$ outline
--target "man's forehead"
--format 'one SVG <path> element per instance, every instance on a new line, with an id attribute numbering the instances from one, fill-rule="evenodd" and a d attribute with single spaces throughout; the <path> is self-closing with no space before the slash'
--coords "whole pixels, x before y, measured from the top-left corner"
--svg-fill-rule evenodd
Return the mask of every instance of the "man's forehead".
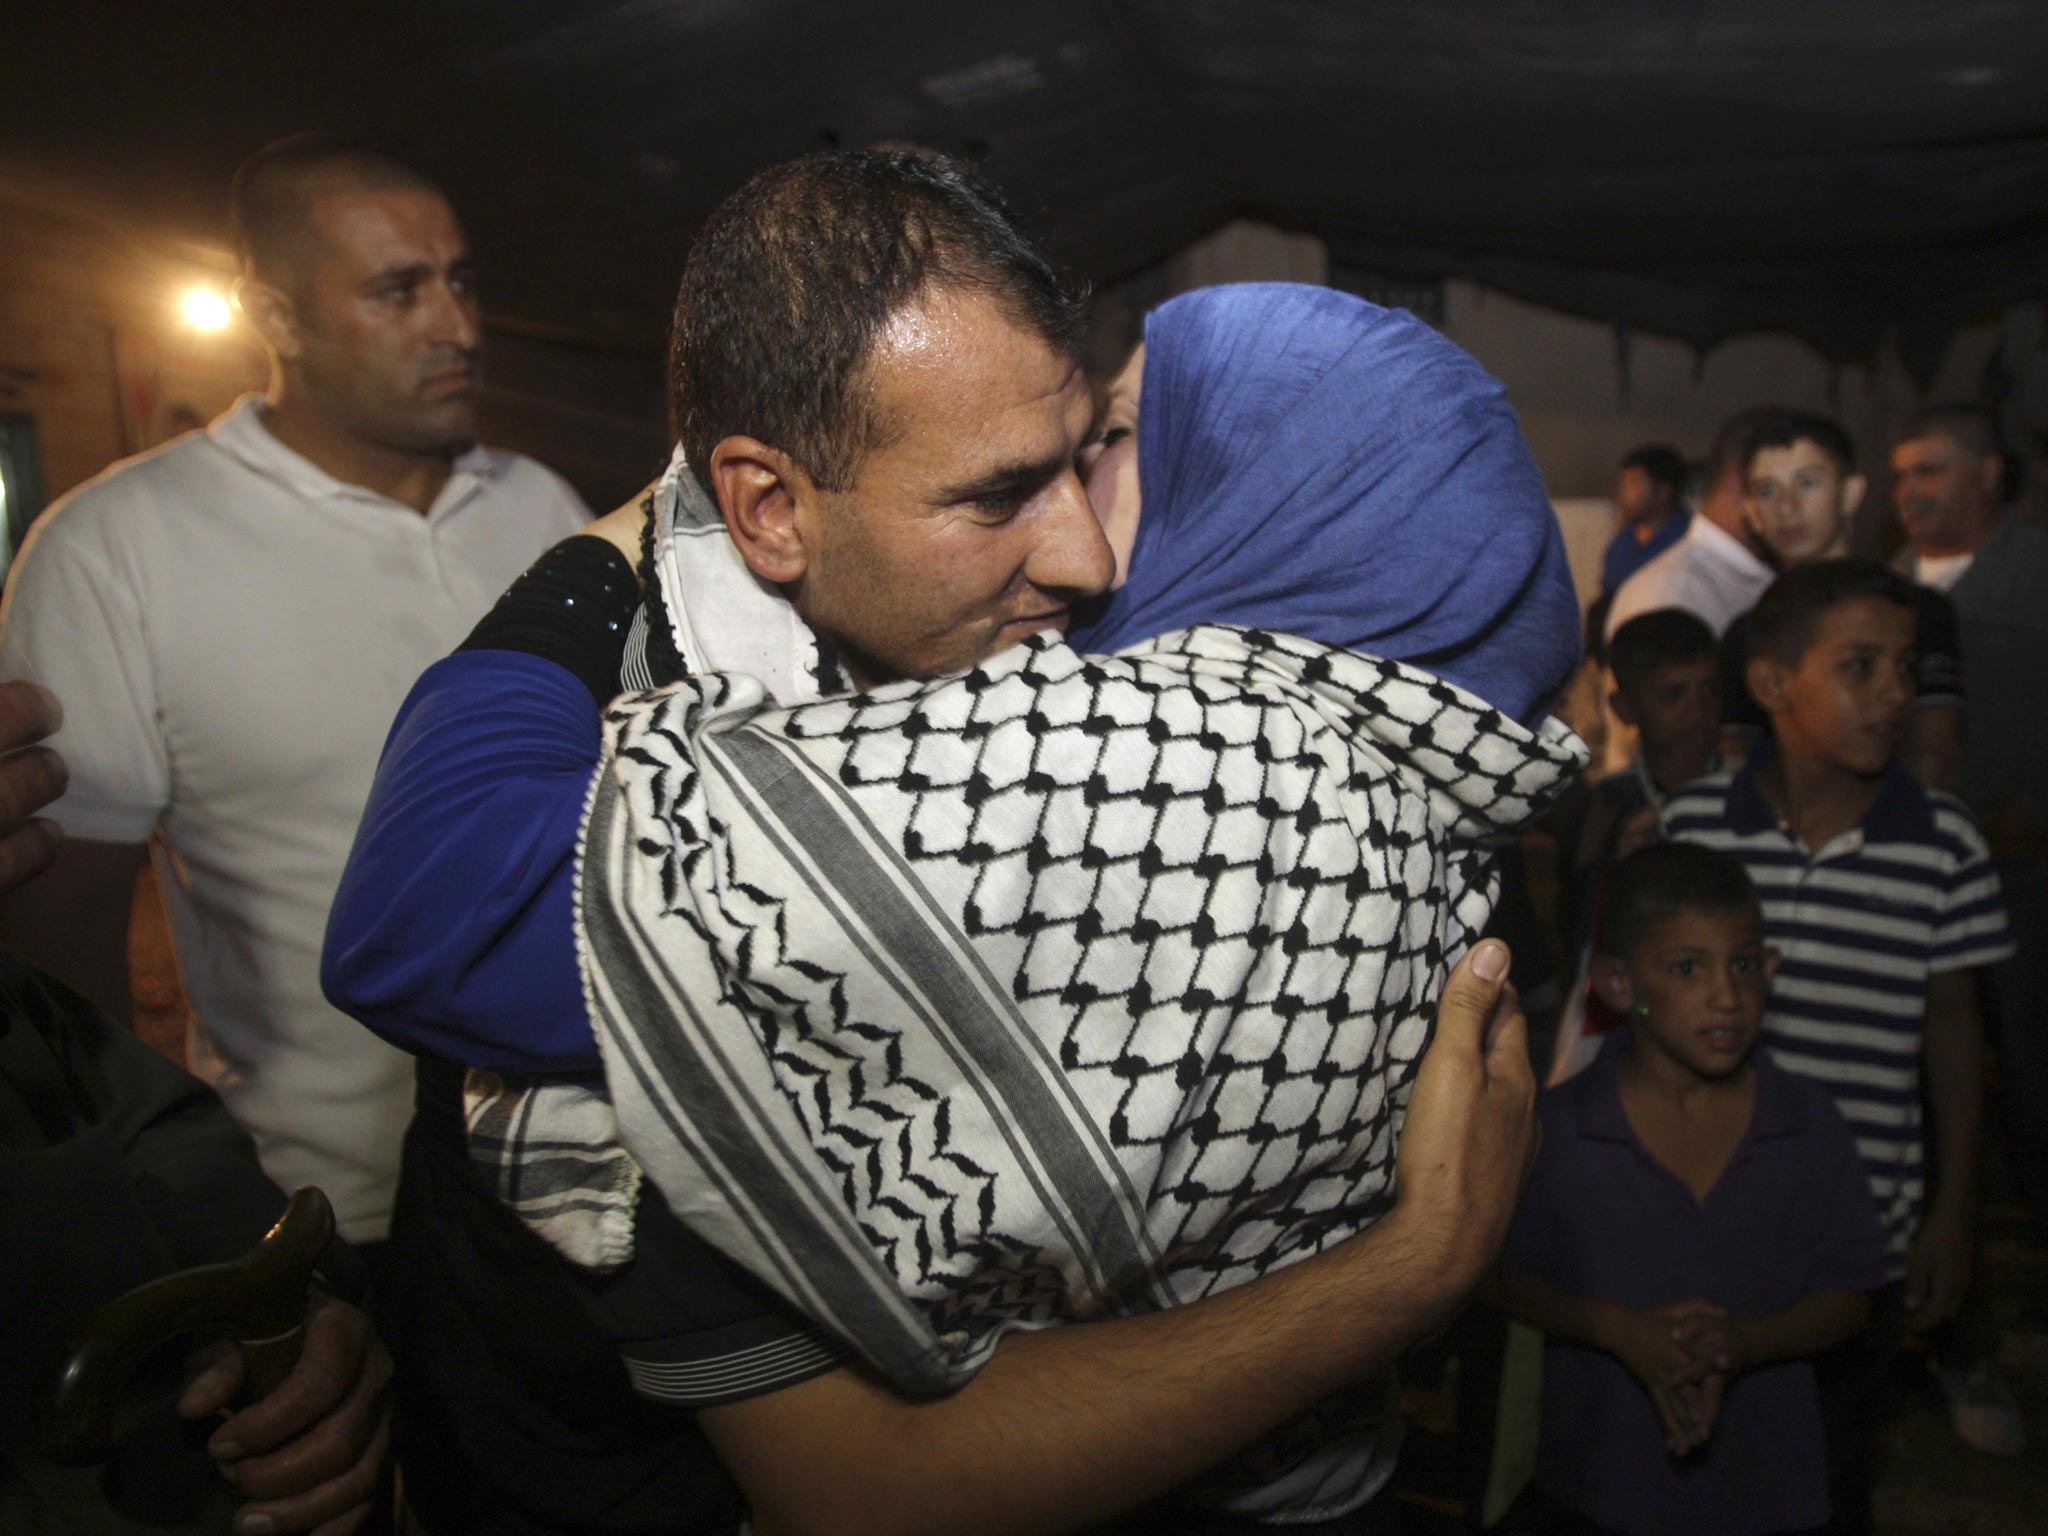
<path id="1" fill-rule="evenodd" d="M 942 464 L 1047 458 L 1072 452 L 1086 426 L 1090 399 L 1086 377 L 1078 358 L 1012 317 L 995 300 L 971 291 L 940 289 L 922 295 L 892 316 L 877 343 L 867 382 L 889 430 L 890 452 L 937 468 Z"/>
<path id="2" fill-rule="evenodd" d="M 467 242 L 451 206 L 440 193 L 424 188 L 372 188 L 357 183 L 339 182 L 317 191 L 308 208 L 308 222 L 318 237 L 318 255 L 370 269 L 426 259 L 439 266 L 467 256 Z"/>
<path id="3" fill-rule="evenodd" d="M 1800 438 L 1788 445 L 1776 445 L 1759 448 L 1752 459 L 1750 472 L 1753 477 L 1817 463 L 1831 469 L 1837 468 L 1834 457 L 1818 443 L 1808 438 Z"/>
<path id="4" fill-rule="evenodd" d="M 1892 456 L 1894 464 L 1913 463 L 1946 464 L 1966 455 L 1966 450 L 1960 442 L 1946 433 L 1938 431 L 1932 431 L 1902 441 L 1893 448 Z"/>

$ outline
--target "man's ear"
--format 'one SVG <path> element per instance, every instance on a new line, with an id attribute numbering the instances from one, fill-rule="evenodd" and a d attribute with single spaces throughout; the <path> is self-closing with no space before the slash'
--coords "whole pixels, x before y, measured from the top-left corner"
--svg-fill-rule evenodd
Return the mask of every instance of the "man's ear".
<path id="1" fill-rule="evenodd" d="M 1610 1008 L 1620 1014 L 1627 1015 L 1633 1010 L 1636 1000 L 1633 986 L 1622 961 L 1615 956 L 1595 951 L 1591 958 L 1589 970 L 1589 981 L 1596 995 Z"/>
<path id="2" fill-rule="evenodd" d="M 1980 481 L 1986 505 L 1996 508 L 2000 503 L 2005 471 L 2003 455 L 1993 453 L 1985 456 L 1980 465 Z"/>
<path id="3" fill-rule="evenodd" d="M 255 278 L 238 277 L 231 290 L 234 304 L 257 331 L 267 348 L 282 360 L 295 360 L 303 349 L 297 305 L 291 296 L 273 285 Z"/>
<path id="4" fill-rule="evenodd" d="M 1775 946 L 1767 946 L 1765 950 L 1764 967 L 1767 990 L 1774 980 L 1779 968 L 1782 958 L 1781 952 Z"/>
<path id="5" fill-rule="evenodd" d="M 1629 727 L 1636 727 L 1639 723 L 1628 703 L 1624 692 L 1618 686 L 1609 694 L 1609 703 L 1614 717 Z"/>
<path id="6" fill-rule="evenodd" d="M 1745 667 L 1745 680 L 1753 697 L 1766 714 L 1774 714 L 1787 706 L 1787 685 L 1791 671 L 1782 662 L 1769 656 L 1759 655 L 1750 658 Z"/>
<path id="7" fill-rule="evenodd" d="M 1840 504 L 1843 517 L 1853 517 L 1859 509 L 1868 491 L 1868 478 L 1861 473 L 1851 472 L 1840 482 Z"/>
<path id="8" fill-rule="evenodd" d="M 784 453 L 754 438 L 737 435 L 722 439 L 711 451 L 709 469 L 711 488 L 732 539 L 751 569 L 766 582 L 780 586 L 800 580 L 810 564 L 800 507 L 818 494 L 808 476 Z"/>

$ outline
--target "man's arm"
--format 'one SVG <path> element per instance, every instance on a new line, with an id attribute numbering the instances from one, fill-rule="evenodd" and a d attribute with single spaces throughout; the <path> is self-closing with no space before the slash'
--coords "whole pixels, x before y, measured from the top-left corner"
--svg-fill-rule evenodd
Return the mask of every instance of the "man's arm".
<path id="1" fill-rule="evenodd" d="M 1917 1330 L 1932 1327 L 1956 1314 L 1969 1281 L 1973 1254 L 1977 1175 L 1987 1046 L 1972 971 L 1962 970 L 1936 974 L 1930 981 L 1924 1039 L 1924 1053 L 1935 1184 L 1910 1252 L 1906 1299 L 1910 1324 Z"/>
<path id="2" fill-rule="evenodd" d="M 1535 1147 L 1534 1092 L 1522 1019 L 1505 984 L 1507 947 L 1492 941 L 1475 948 L 1447 983 L 1436 1036 L 1418 1074 L 1398 1158 L 1396 1209 L 1365 1234 L 1259 1281 L 1165 1312 L 1010 1336 L 972 1383 L 948 1397 L 911 1403 L 860 1371 L 843 1370 L 764 1397 L 701 1411 L 700 1420 L 752 1504 L 757 1521 L 777 1533 L 1052 1532 L 1103 1519 L 1179 1487 L 1318 1399 L 1388 1367 L 1407 1345 L 1450 1319 L 1502 1243 Z"/>
<path id="3" fill-rule="evenodd" d="M 147 851 L 146 844 L 108 843 L 74 839 L 65 841 L 48 867 L 37 877 L 0 897 L 0 938 L 36 966 L 52 974 L 125 1026 L 133 1022 L 126 941 L 136 879 Z"/>

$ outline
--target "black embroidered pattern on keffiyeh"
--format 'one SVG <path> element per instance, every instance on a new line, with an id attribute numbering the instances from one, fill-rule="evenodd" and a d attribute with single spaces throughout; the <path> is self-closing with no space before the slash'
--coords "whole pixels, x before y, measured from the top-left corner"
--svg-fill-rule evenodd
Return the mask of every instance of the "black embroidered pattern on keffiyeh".
<path id="1" fill-rule="evenodd" d="M 1488 848 L 1529 818 L 1584 764 L 1584 748 L 1554 720 L 1533 732 L 1429 673 L 1284 636 L 1205 625 L 1102 659 L 1040 635 L 958 678 L 772 711 L 752 679 L 714 674 L 615 702 L 583 842 L 578 944 L 622 1143 L 684 1220 L 908 1391 L 942 1390 L 971 1376 L 1006 1331 L 1182 1304 L 1306 1257 L 1366 1228 L 1390 1207 L 1396 1140 L 1444 977 L 1489 916 L 1497 885 Z"/>

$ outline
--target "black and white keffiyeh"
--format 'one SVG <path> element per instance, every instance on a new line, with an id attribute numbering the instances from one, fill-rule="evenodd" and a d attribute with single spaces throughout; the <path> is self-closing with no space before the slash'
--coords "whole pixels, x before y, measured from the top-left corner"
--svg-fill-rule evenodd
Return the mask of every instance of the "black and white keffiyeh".
<path id="1" fill-rule="evenodd" d="M 1360 1232 L 1391 1206 L 1395 1144 L 1444 975 L 1487 918 L 1497 889 L 1487 845 L 1523 822 L 1584 763 L 1583 747 L 1553 720 L 1533 733 L 1468 694 L 1412 668 L 1265 632 L 1199 627 L 1102 659 L 1041 635 L 958 678 L 773 711 L 752 678 L 709 674 L 615 702 L 586 827 L 577 908 L 586 984 L 623 1144 L 683 1219 L 906 1390 L 931 1392 L 966 1380 L 1007 1330 L 1172 1306 L 1254 1278 Z"/>

